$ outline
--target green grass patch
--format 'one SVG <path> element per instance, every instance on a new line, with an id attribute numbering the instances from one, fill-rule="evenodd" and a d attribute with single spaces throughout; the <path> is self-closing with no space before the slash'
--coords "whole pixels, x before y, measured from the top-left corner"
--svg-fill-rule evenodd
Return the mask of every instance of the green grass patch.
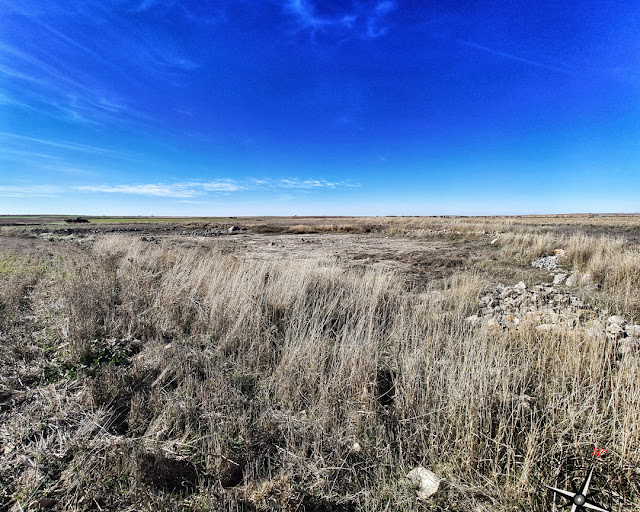
<path id="1" fill-rule="evenodd" d="M 15 273 L 18 271 L 19 267 L 16 256 L 12 254 L 7 254 L 5 255 L 0 255 L 0 275 L 6 275 Z"/>
<path id="2" fill-rule="evenodd" d="M 19 256 L 13 253 L 7 253 L 3 254 L 0 254 L 0 276 L 7 276 L 13 274 L 40 274 L 46 271 L 47 266 L 43 260 L 36 258 Z"/>

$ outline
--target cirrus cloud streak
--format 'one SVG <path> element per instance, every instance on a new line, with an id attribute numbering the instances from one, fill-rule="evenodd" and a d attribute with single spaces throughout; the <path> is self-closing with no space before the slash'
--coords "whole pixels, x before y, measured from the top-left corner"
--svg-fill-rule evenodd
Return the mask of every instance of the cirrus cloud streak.
<path id="1" fill-rule="evenodd" d="M 358 187 L 360 185 L 344 181 L 333 181 L 322 179 L 311 179 L 289 178 L 276 179 L 268 178 L 250 178 L 245 180 L 233 180 L 229 179 L 199 182 L 193 181 L 169 183 L 140 184 L 90 185 L 73 186 L 74 190 L 82 192 L 134 195 L 156 197 L 179 198 L 183 199 L 203 196 L 212 193 L 229 193 L 256 190 L 274 190 L 279 189 L 296 190 L 305 190 L 334 189 Z"/>

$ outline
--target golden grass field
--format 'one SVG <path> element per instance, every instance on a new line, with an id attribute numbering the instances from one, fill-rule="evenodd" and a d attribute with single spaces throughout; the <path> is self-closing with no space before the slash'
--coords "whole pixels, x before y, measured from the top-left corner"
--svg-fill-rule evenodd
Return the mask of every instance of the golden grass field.
<path id="1" fill-rule="evenodd" d="M 0 510 L 202 510 L 363 511 L 430 510 L 470 511 L 553 510 L 553 497 L 542 484 L 570 487 L 579 484 L 591 462 L 593 447 L 609 449 L 596 466 L 592 496 L 612 511 L 640 510 L 640 350 L 621 356 L 605 333 L 582 328 L 542 331 L 525 322 L 519 329 L 487 330 L 464 320 L 478 311 L 481 294 L 498 283 L 550 283 L 550 273 L 531 267 L 531 259 L 563 249 L 562 268 L 590 274 L 596 286 L 578 286 L 571 292 L 595 306 L 640 324 L 640 216 L 496 217 L 155 219 L 147 223 L 131 218 L 80 226 L 6 220 L 0 232 Z M 446 480 L 437 496 L 421 501 L 404 475 L 422 465 Z M 247 229 L 229 233 L 231 224 Z"/>

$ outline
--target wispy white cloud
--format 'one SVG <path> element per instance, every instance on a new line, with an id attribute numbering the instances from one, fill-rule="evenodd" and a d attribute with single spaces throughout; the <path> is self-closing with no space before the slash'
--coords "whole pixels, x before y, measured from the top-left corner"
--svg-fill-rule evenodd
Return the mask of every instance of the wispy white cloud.
<path id="1" fill-rule="evenodd" d="M 92 192 L 127 194 L 160 197 L 187 198 L 195 197 L 212 192 L 237 192 L 245 188 L 241 185 L 229 180 L 222 181 L 198 182 L 188 182 L 165 184 L 167 183 L 149 184 L 125 185 L 87 185 L 74 187 L 77 191 Z"/>
<path id="2" fill-rule="evenodd" d="M 97 0 L 88 4 L 79 1 L 53 0 L 42 2 L 2 0 L 0 4 L 9 12 L 14 12 L 24 26 L 15 37 L 0 37 L 0 74 L 8 78 L 5 104 L 19 107 L 28 106 L 42 113 L 67 121 L 85 124 L 107 124 L 115 121 L 129 125 L 153 125 L 158 122 L 146 113 L 144 104 L 134 100 L 131 92 L 148 88 L 149 84 L 165 82 L 180 84 L 182 77 L 198 68 L 199 64 L 188 54 L 178 40 L 148 24 L 139 24 L 130 19 L 130 2 Z M 139 11 L 154 9 L 153 19 L 160 19 L 171 13 L 188 18 L 193 23 L 200 18 L 176 0 L 138 0 Z M 95 37 L 87 37 L 86 26 L 95 27 Z M 119 87 L 125 81 L 129 87 Z M 91 66 L 82 65 L 91 61 Z"/>
<path id="3" fill-rule="evenodd" d="M 282 189 L 293 190 L 332 189 L 356 187 L 360 185 L 344 181 L 331 181 L 323 179 L 310 179 L 288 178 L 277 179 L 261 178 L 250 178 L 243 180 L 233 180 L 229 179 L 198 182 L 193 181 L 172 183 L 97 185 L 81 185 L 73 187 L 76 191 L 99 193 L 106 193 L 187 199 L 195 198 L 213 193 L 229 193 L 256 190 L 273 190 Z"/>
<path id="4" fill-rule="evenodd" d="M 66 83 L 67 87 L 71 86 L 90 94 L 94 92 L 93 89 L 81 83 L 64 72 L 36 57 L 10 45 L 0 42 L 0 57 L 7 61 L 18 61 L 23 63 L 38 71 L 41 74 L 45 74 L 59 81 Z M 12 71 L 15 77 L 21 77 L 29 80 L 34 81 L 34 77 L 23 74 L 8 67 L 6 67 L 4 72 L 9 75 Z M 38 78 L 35 80 L 45 84 L 49 84 L 46 80 Z"/>
<path id="5" fill-rule="evenodd" d="M 335 26 L 352 27 L 357 16 L 352 14 L 348 14 L 335 18 L 322 17 L 318 15 L 314 7 L 309 0 L 288 0 L 286 6 L 287 10 L 298 17 L 304 28 L 311 28 L 313 31 L 325 27 Z"/>
<path id="6" fill-rule="evenodd" d="M 7 105 L 18 106 L 18 107 L 30 110 L 34 110 L 34 107 L 24 102 L 22 102 L 0 91 L 0 105 Z"/>
<path id="7" fill-rule="evenodd" d="M 285 0 L 285 10 L 296 18 L 299 24 L 299 31 L 307 30 L 314 34 L 325 31 L 334 30 L 355 35 L 359 37 L 375 39 L 384 35 L 388 32 L 388 26 L 385 22 L 385 18 L 395 9 L 396 3 L 390 0 L 384 0 L 370 4 L 363 4 L 354 2 L 340 13 L 329 16 L 320 15 L 312 0 Z"/>
<path id="8" fill-rule="evenodd" d="M 247 187 L 237 182 L 230 180 L 223 180 L 221 181 L 215 181 L 200 183 L 187 183 L 187 185 L 194 187 L 202 187 L 203 190 L 207 192 L 233 192 L 243 190 L 245 190 Z"/>
<path id="9" fill-rule="evenodd" d="M 157 1 L 159 0 L 143 0 L 142 2 L 138 4 L 135 8 L 131 9 L 132 11 L 139 12 L 143 12 L 150 9 L 159 2 Z"/>
<path id="10" fill-rule="evenodd" d="M 344 187 L 355 187 L 357 185 L 342 181 L 329 181 L 322 179 L 304 179 L 304 180 L 293 178 L 285 179 L 273 180 L 272 183 L 276 188 L 299 189 L 332 188 L 332 189 Z"/>
<path id="11" fill-rule="evenodd" d="M 395 2 L 389 0 L 385 0 L 378 3 L 375 8 L 375 12 L 380 16 L 383 16 L 389 13 L 393 10 L 394 10 L 396 6 Z"/>
<path id="12" fill-rule="evenodd" d="M 566 74 L 571 74 L 571 71 L 563 68 L 550 65 L 524 58 L 494 49 L 469 41 L 458 39 L 457 42 L 464 46 L 477 49 L 503 58 L 516 61 L 534 66 L 539 68 L 546 69 Z"/>
<path id="13" fill-rule="evenodd" d="M 6 159 L 17 160 L 30 159 L 39 158 L 48 161 L 61 161 L 62 159 L 58 156 L 47 153 L 37 152 L 18 149 L 7 147 L 0 147 L 0 158 Z"/>
<path id="14" fill-rule="evenodd" d="M 15 79 L 23 80 L 29 82 L 41 85 L 48 85 L 48 82 L 44 80 L 14 69 L 6 65 L 0 64 L 0 73 L 10 78 Z"/>
<path id="15" fill-rule="evenodd" d="M 192 197 L 199 192 L 185 187 L 178 184 L 171 185 L 161 184 L 144 184 L 142 185 L 94 185 L 78 186 L 74 187 L 77 191 L 88 192 L 113 193 L 120 194 L 128 194 L 148 196 L 163 197 L 185 198 Z"/>
<path id="16" fill-rule="evenodd" d="M 80 192 L 110 194 L 130 195 L 172 199 L 176 199 L 183 203 L 206 204 L 211 203 L 211 198 L 216 196 L 248 191 L 263 191 L 270 194 L 278 193 L 283 197 L 292 198 L 295 189 L 302 193 L 308 193 L 313 190 L 350 188 L 360 186 L 348 181 L 333 181 L 322 179 L 311 179 L 289 178 L 276 179 L 264 178 L 247 178 L 243 180 L 224 179 L 198 182 L 194 181 L 167 183 L 84 185 L 66 186 L 44 184 L 34 185 L 0 185 L 0 197 L 28 198 L 49 197 L 56 197 Z M 54 169 L 69 174 L 87 174 L 84 170 L 71 168 L 65 169 Z"/>
<path id="17" fill-rule="evenodd" d="M 190 21 L 212 25 L 224 20 L 225 18 L 223 7 L 219 5 L 202 3 L 200 7 L 205 6 L 206 11 L 214 11 L 207 14 L 200 14 L 180 1 L 170 0 L 141 0 L 135 7 L 128 9 L 132 12 L 160 11 L 165 14 L 172 13 L 176 13 L 183 16 Z"/>
<path id="18" fill-rule="evenodd" d="M 0 132 L 0 138 L 5 137 L 21 141 L 25 141 L 44 145 L 58 148 L 84 152 L 93 154 L 98 153 L 105 155 L 116 155 L 113 151 L 95 146 L 75 143 L 64 141 L 59 141 L 42 139 L 20 135 L 8 132 Z"/>
<path id="19" fill-rule="evenodd" d="M 48 172 L 52 171 L 59 174 L 93 176 L 98 175 L 95 171 L 79 166 L 70 165 L 66 163 L 66 159 L 59 155 L 53 154 L 52 148 L 45 146 L 36 150 L 31 145 L 26 149 L 19 139 L 17 144 L 0 144 L 0 160 L 5 162 L 3 165 L 6 167 L 6 162 L 11 162 L 18 165 L 20 169 L 41 169 Z M 2 136 L 0 134 L 0 141 L 7 142 L 2 140 Z"/>
<path id="20" fill-rule="evenodd" d="M 372 13 L 367 18 L 367 35 L 371 38 L 377 38 L 385 35 L 388 31 L 388 26 L 383 23 L 387 15 L 391 13 L 396 7 L 395 2 L 388 0 L 382 0 L 384 1 L 378 2 Z"/>
<path id="21" fill-rule="evenodd" d="M 14 186 L 8 186 L 0 185 L 0 197 L 32 198 L 39 197 L 56 197 L 63 189 L 60 187 L 49 185 L 36 185 Z"/>

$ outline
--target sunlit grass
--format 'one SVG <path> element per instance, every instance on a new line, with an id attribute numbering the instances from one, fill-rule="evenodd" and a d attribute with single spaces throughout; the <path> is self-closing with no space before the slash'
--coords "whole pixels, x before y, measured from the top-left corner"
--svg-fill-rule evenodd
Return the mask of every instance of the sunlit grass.
<path id="1" fill-rule="evenodd" d="M 21 500 L 21 507 L 52 489 L 61 509 L 82 510 L 80 495 L 102 502 L 108 496 L 136 509 L 177 510 L 198 502 L 203 509 L 228 510 L 310 509 L 385 510 L 549 510 L 549 499 L 539 492 L 541 482 L 555 482 L 558 469 L 572 463 L 568 453 L 586 465 L 593 445 L 606 447 L 612 455 L 606 459 L 609 489 L 628 497 L 640 489 L 635 470 L 640 462 L 640 379 L 640 358 L 620 358 L 615 345 L 601 332 L 569 329 L 543 333 L 525 322 L 520 330 L 493 332 L 472 328 L 464 319 L 477 311 L 480 295 L 495 282 L 489 268 L 509 264 L 531 272 L 530 259 L 563 247 L 565 267 L 593 274 L 602 289 L 593 299 L 606 301 L 626 316 L 636 307 L 640 277 L 637 247 L 619 238 L 548 232 L 510 232 L 507 224 L 492 226 L 502 232 L 494 246 L 486 225 L 437 222 L 419 224 L 421 230 L 460 231 L 460 242 L 490 246 L 496 259 L 481 272 L 462 270 L 417 292 L 409 289 L 400 275 L 371 268 L 353 267 L 315 257 L 278 256 L 255 259 L 240 252 L 227 254 L 210 247 L 179 246 L 178 237 L 152 244 L 126 234 L 99 236 L 88 246 L 52 242 L 48 256 L 34 257 L 25 249 L 0 256 L 0 367 L 1 390 L 32 398 L 0 413 L 0 441 L 11 448 L 0 462 L 0 481 L 7 482 L 7 499 Z M 402 477 L 420 463 L 448 480 L 450 490 L 427 505 L 420 505 Z M 195 471 L 199 477 L 188 492 L 164 489 L 149 476 L 149 464 L 162 456 L 177 461 L 172 473 Z M 365 234 L 372 223 L 318 219 L 312 232 Z M 290 233 L 307 233 L 310 225 L 294 219 Z M 155 478 L 170 479 L 156 462 Z M 413 236 L 413 226 L 393 236 Z M 45 269 L 36 273 L 18 271 L 31 266 Z M 390 231 L 375 231 L 365 236 L 388 236 Z"/>

